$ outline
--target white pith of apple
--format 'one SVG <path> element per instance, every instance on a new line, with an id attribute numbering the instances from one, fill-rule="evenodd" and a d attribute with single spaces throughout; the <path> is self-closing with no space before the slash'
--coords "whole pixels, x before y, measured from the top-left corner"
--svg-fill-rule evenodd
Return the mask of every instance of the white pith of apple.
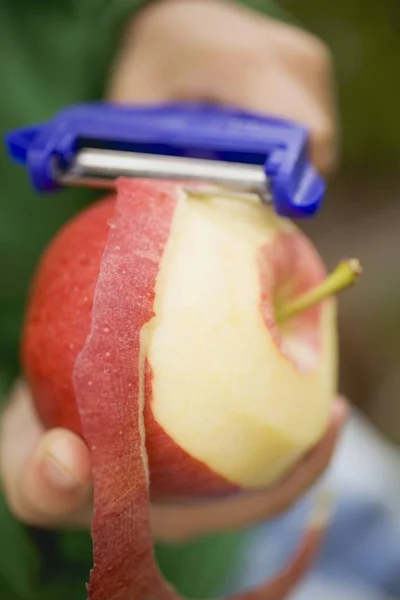
<path id="1" fill-rule="evenodd" d="M 321 283 L 326 274 L 321 260 L 306 238 L 287 220 L 277 217 L 273 211 L 258 204 L 221 196 L 201 201 L 181 192 L 174 212 L 169 235 L 159 266 L 153 309 L 155 317 L 142 328 L 141 362 L 146 357 L 152 372 L 152 390 L 151 407 L 154 418 L 163 430 L 181 449 L 229 482 L 243 488 L 257 488 L 269 485 L 284 475 L 323 435 L 328 422 L 337 379 L 336 309 L 334 299 L 329 299 L 278 326 L 275 319 L 276 306 Z"/>

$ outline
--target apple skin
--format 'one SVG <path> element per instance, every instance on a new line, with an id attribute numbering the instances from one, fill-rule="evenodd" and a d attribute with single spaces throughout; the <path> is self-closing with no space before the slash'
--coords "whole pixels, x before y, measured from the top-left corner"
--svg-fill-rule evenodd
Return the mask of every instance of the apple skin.
<path id="1" fill-rule="evenodd" d="M 31 389 L 39 418 L 47 428 L 60 427 L 66 428 L 83 437 L 82 425 L 76 401 L 73 379 L 74 364 L 90 333 L 94 293 L 109 230 L 109 223 L 114 214 L 116 199 L 114 195 L 103 199 L 90 207 L 64 226 L 45 252 L 35 279 L 26 316 L 22 347 L 22 360 L 27 381 Z M 146 427 L 146 448 L 151 478 L 151 493 L 154 498 L 214 496 L 224 496 L 240 489 L 211 471 L 199 461 L 187 454 L 163 431 L 152 415 L 149 392 L 144 411 Z M 152 380 L 149 376 L 147 387 Z"/>
<path id="2" fill-rule="evenodd" d="M 27 311 L 22 344 L 22 360 L 26 377 L 32 391 L 39 417 L 46 427 L 65 427 L 84 437 L 74 383 L 74 366 L 91 332 L 94 297 L 101 270 L 102 259 L 116 211 L 116 196 L 110 196 L 93 205 L 64 226 L 45 252 L 34 280 Z M 153 375 L 149 361 L 146 360 L 143 416 L 146 434 L 146 449 L 150 475 L 151 498 L 204 497 L 225 496 L 246 487 L 220 474 L 179 446 L 163 428 L 154 416 L 152 402 L 152 387 Z M 325 275 L 325 270 L 317 254 L 305 238 L 298 233 L 285 230 L 270 247 L 264 247 L 260 253 L 259 271 L 262 291 L 259 304 L 266 326 L 274 340 L 277 349 L 295 369 L 301 371 L 301 353 L 297 357 L 287 350 L 274 320 L 270 286 L 283 287 L 293 278 L 290 294 L 297 294 L 319 283 Z M 145 326 L 154 315 L 153 308 L 158 270 L 168 239 L 180 188 L 172 184 L 158 185 L 159 195 L 153 192 L 153 182 L 129 182 L 130 192 L 136 194 L 135 214 L 144 214 L 151 220 L 150 235 L 156 249 L 148 262 L 145 253 L 128 260 L 137 260 L 142 273 L 143 285 L 139 282 L 136 292 L 144 305 L 138 318 L 137 329 Z M 304 312 L 293 326 L 318 356 L 320 343 L 322 306 Z M 302 266 L 300 276 L 291 274 L 293 264 Z M 321 420 L 320 437 L 325 429 Z M 328 420 L 329 412 L 327 407 L 325 424 Z M 271 271 L 276 275 L 271 283 Z M 99 356 L 99 369 L 103 364 Z"/>

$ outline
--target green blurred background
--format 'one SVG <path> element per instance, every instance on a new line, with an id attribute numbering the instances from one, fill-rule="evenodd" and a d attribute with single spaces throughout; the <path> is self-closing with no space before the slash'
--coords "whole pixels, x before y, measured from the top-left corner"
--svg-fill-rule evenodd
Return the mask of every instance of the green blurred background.
<path id="1" fill-rule="evenodd" d="M 344 256 L 358 256 L 363 262 L 364 274 L 359 284 L 340 298 L 341 354 L 341 390 L 357 404 L 392 441 L 400 445 L 400 153 L 400 0 L 282 0 L 281 4 L 309 30 L 317 34 L 327 42 L 333 53 L 336 71 L 342 131 L 341 167 L 331 183 L 323 215 L 305 228 L 317 244 L 330 267 Z"/>
<path id="2" fill-rule="evenodd" d="M 399 76 L 400 46 L 400 0 L 282 0 L 281 4 L 310 30 L 316 33 L 328 43 L 334 53 L 338 82 L 339 99 L 342 112 L 343 136 L 343 167 L 362 170 L 377 169 L 382 172 L 395 171 L 400 167 L 400 120 L 398 116 L 400 101 L 400 80 Z"/>

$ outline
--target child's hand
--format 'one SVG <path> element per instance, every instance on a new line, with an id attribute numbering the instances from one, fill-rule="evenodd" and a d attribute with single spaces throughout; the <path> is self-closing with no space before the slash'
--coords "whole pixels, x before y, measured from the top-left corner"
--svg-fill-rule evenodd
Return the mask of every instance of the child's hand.
<path id="1" fill-rule="evenodd" d="M 233 2 L 222 0 L 159 0 L 152 3 L 133 21 L 116 62 L 108 89 L 109 99 L 126 103 L 183 100 L 215 101 L 291 119 L 308 127 L 312 135 L 312 157 L 317 168 L 326 175 L 337 163 L 337 136 L 336 107 L 333 89 L 331 59 L 328 50 L 320 40 L 301 30 L 264 17 Z"/>
<path id="2" fill-rule="evenodd" d="M 89 527 L 92 517 L 91 490 L 91 473 L 89 452 L 83 441 L 73 433 L 59 429 L 45 432 L 36 417 L 29 391 L 24 384 L 20 382 L 13 392 L 2 418 L 0 429 L 0 473 L 6 498 L 12 511 L 17 518 L 26 523 L 46 527 Z M 328 465 L 339 433 L 347 412 L 345 403 L 338 399 L 334 407 L 331 423 L 323 440 L 281 483 L 265 491 L 249 494 L 244 497 L 211 502 L 206 505 L 174 506 L 153 506 L 152 511 L 154 537 L 166 541 L 180 541 L 204 534 L 252 525 L 275 516 L 288 508 L 302 496 L 316 482 Z"/>

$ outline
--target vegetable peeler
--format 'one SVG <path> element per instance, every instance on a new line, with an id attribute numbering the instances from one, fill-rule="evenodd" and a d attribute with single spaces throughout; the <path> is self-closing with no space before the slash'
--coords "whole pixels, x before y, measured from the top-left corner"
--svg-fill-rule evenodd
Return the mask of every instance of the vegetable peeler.
<path id="1" fill-rule="evenodd" d="M 308 159 L 309 133 L 303 126 L 281 119 L 209 104 L 189 103 L 178 103 L 144 106 L 123 106 L 105 102 L 74 105 L 63 110 L 46 123 L 16 130 L 7 135 L 6 144 L 10 157 L 27 169 L 31 183 L 38 193 L 52 192 L 67 186 L 113 187 L 115 179 L 122 176 L 182 181 L 188 186 L 194 183 L 193 192 L 201 196 L 210 194 L 211 186 L 217 186 L 231 195 L 258 197 L 261 203 L 272 204 L 278 215 L 290 218 L 309 218 L 318 212 L 325 193 L 325 182 Z"/>

